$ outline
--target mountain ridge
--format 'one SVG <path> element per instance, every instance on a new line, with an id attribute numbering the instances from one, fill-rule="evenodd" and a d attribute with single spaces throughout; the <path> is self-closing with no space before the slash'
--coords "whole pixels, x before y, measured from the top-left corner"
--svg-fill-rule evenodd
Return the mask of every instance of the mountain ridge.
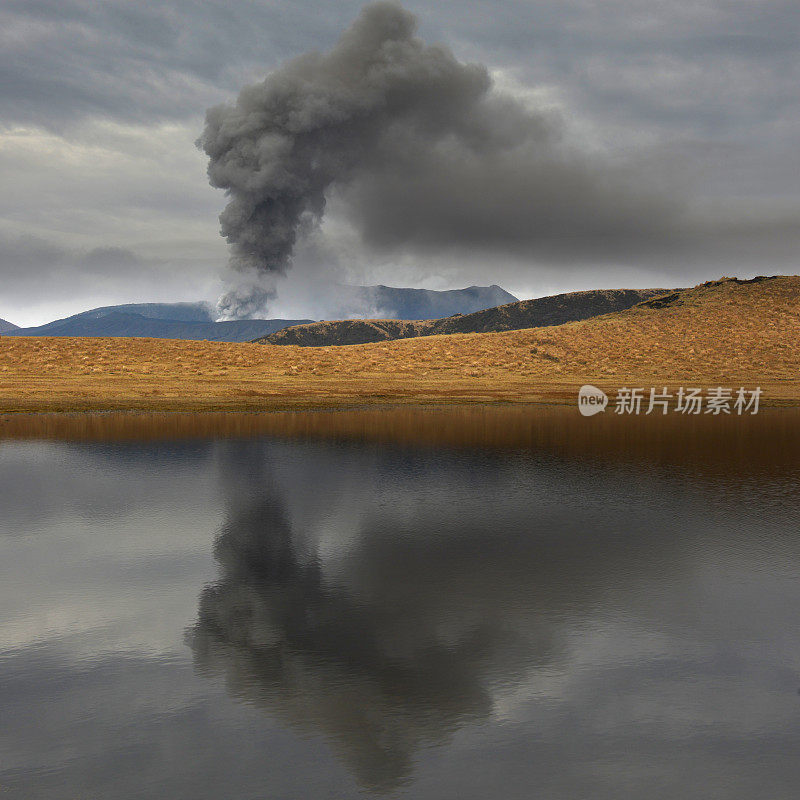
<path id="1" fill-rule="evenodd" d="M 433 290 L 408 287 L 395 287 L 380 284 L 367 286 L 342 286 L 338 288 L 342 295 L 338 298 L 346 310 L 348 302 L 354 311 L 344 311 L 343 316 L 365 308 L 371 313 L 381 313 L 387 318 L 405 320 L 427 320 L 438 319 L 459 313 L 467 314 L 517 301 L 517 297 L 495 284 L 488 286 L 473 285 L 459 289 Z"/>
<path id="2" fill-rule="evenodd" d="M 289 327 L 253 341 L 261 344 L 315 346 L 341 346 L 445 334 L 495 332 L 564 324 L 627 309 L 642 301 L 673 291 L 669 289 L 653 288 L 649 289 L 615 289 L 579 291 L 514 302 L 466 314 L 461 314 L 433 320 L 403 320 L 385 319 L 324 321 Z"/>
<path id="3" fill-rule="evenodd" d="M 306 323 L 310 320 L 273 319 L 269 320 L 243 320 L 223 322 L 208 322 L 161 319 L 128 313 L 112 312 L 97 318 L 83 314 L 35 327 L 12 330 L 5 335 L 19 337 L 42 336 L 71 337 L 79 336 L 95 338 L 104 337 L 203 340 L 219 342 L 245 342 L 261 336 L 268 335 L 286 326 Z"/>
<path id="4" fill-rule="evenodd" d="M 285 327 L 313 323 L 311 317 L 217 321 L 213 305 L 203 302 L 179 302 L 175 303 L 136 303 L 98 307 L 40 325 L 23 328 L 10 325 L 2 334 L 14 336 L 62 336 L 164 338 L 234 342 L 245 342 L 270 335 Z M 515 297 L 496 285 L 485 287 L 475 286 L 452 290 L 433 290 L 379 286 L 341 286 L 329 300 L 348 313 L 357 313 L 378 308 L 393 314 L 412 310 L 424 317 L 442 309 L 449 313 L 484 309 Z"/>

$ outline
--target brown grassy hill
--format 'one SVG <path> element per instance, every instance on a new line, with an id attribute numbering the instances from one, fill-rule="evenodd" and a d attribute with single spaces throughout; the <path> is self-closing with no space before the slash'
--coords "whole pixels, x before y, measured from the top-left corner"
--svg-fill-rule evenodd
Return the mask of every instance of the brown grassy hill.
<path id="1" fill-rule="evenodd" d="M 360 344 L 421 336 L 502 331 L 558 325 L 627 309 L 641 301 L 671 291 L 666 289 L 650 289 L 638 290 L 621 289 L 581 291 L 515 302 L 477 312 L 434 320 L 411 321 L 407 320 L 348 320 L 317 322 L 290 327 L 254 341 L 277 345 L 330 346 Z"/>
<path id="2" fill-rule="evenodd" d="M 419 336 L 435 321 L 415 321 L 388 319 L 376 320 L 342 320 L 315 322 L 290 327 L 265 337 L 254 339 L 255 344 L 296 345 L 308 347 L 352 345 L 388 341 Z"/>
<path id="3" fill-rule="evenodd" d="M 564 325 L 504 332 L 442 335 L 344 347 L 265 347 L 261 345 L 143 339 L 0 338 L 0 409 L 259 409 L 396 402 L 510 401 L 573 398 L 576 388 L 586 382 L 613 390 L 623 386 L 763 386 L 766 399 L 800 402 L 800 276 L 790 276 L 747 282 L 725 279 L 646 301 L 628 310 Z"/>

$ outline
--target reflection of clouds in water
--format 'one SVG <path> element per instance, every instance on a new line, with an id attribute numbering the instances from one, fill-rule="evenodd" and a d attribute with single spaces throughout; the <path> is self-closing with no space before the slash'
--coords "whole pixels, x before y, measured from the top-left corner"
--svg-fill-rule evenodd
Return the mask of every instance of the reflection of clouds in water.
<path id="1" fill-rule="evenodd" d="M 98 646 L 103 650 L 142 648 L 151 652 L 182 652 L 180 636 L 187 614 L 193 614 L 197 584 L 214 569 L 208 546 L 208 532 L 220 518 L 214 442 L 121 443 L 5 442 L 0 444 L 0 652 L 66 636 L 85 658 Z"/>
<path id="2" fill-rule="evenodd" d="M 267 721 L 258 710 L 232 706 L 223 689 L 195 677 L 190 663 L 129 652 L 103 653 L 92 659 L 75 659 L 61 644 L 55 643 L 3 656 L 0 686 L 0 796 L 5 800 L 72 800 L 164 798 L 179 800 L 226 800 L 232 798 L 354 797 L 351 778 L 332 759 L 321 741 L 303 741 Z M 294 768 L 279 771 L 262 767 L 266 751 L 277 762 Z M 297 764 L 306 767 L 298 776 Z"/>
<path id="3" fill-rule="evenodd" d="M 201 668 L 224 672 L 234 695 L 258 702 L 302 729 L 324 731 L 363 785 L 385 790 L 409 778 L 415 754 L 422 745 L 444 741 L 460 726 L 490 717 L 500 692 L 522 682 L 537 666 L 560 662 L 563 619 L 589 614 L 598 597 L 627 591 L 625 575 L 659 573 L 662 563 L 675 564 L 675 539 L 642 523 L 635 512 L 620 506 L 598 518 L 593 503 L 604 504 L 603 490 L 593 499 L 575 495 L 564 466 L 441 454 L 406 454 L 373 448 L 284 447 L 256 443 L 229 447 L 222 459 L 229 514 L 215 545 L 222 577 L 202 593 L 197 624 L 189 638 Z M 330 518 L 343 518 L 335 503 L 359 505 L 358 530 L 337 531 L 348 545 L 344 559 L 331 552 Z"/>
<path id="4" fill-rule="evenodd" d="M 800 650 L 795 611 L 800 605 L 797 466 L 751 466 L 747 455 L 689 480 L 684 469 L 627 465 L 610 456 L 602 464 L 541 450 L 527 457 L 352 444 L 279 443 L 248 440 L 154 447 L 151 460 L 120 445 L 77 447 L 60 459 L 61 446 L 28 443 L 2 450 L 0 494 L 0 628 L 0 782 L 10 797 L 73 800 L 80 797 L 357 797 L 360 785 L 416 798 L 591 798 L 637 800 L 642 797 L 796 800 L 800 769 L 796 755 L 800 734 Z M 26 469 L 42 498 L 28 509 L 10 494 Z M 42 527 L 31 537 L 7 517 L 4 501 Z M 122 504 L 115 516 L 91 516 L 107 492 Z M 179 643 L 187 621 L 196 617 L 191 654 Z M 225 675 L 231 691 L 203 674 Z M 216 563 L 207 552 L 216 528 Z M 197 587 L 210 583 L 197 609 Z"/>
<path id="5" fill-rule="evenodd" d="M 116 521 L 121 517 L 161 508 L 169 512 L 185 498 L 203 496 L 216 487 L 206 482 L 211 476 L 205 466 L 213 458 L 214 446 L 213 442 L 106 443 L 20 442 L 0 441 L 0 507 L 2 514 L 0 533 L 24 533 L 46 524 L 59 522 L 67 513 L 87 519 L 112 518 Z"/>

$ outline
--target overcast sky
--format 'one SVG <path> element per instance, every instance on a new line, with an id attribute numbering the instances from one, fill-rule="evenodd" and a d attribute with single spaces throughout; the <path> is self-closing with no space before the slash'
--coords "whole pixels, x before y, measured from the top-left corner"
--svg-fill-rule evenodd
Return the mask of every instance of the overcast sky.
<path id="1" fill-rule="evenodd" d="M 492 235 L 461 236 L 474 229 L 475 203 L 448 203 L 447 182 L 426 188 L 427 195 L 441 194 L 422 219 L 414 218 L 415 189 L 396 194 L 393 212 L 384 177 L 361 177 L 350 194 L 332 192 L 322 227 L 297 245 L 288 298 L 323 265 L 336 280 L 443 288 L 498 283 L 521 297 L 590 287 L 687 285 L 728 274 L 795 273 L 800 230 L 800 71 L 797 53 L 800 11 L 796 1 L 680 0 L 658 4 L 648 0 L 450 1 L 403 3 L 418 19 L 418 36 L 427 44 L 444 43 L 458 61 L 485 64 L 497 93 L 558 127 L 560 152 L 570 152 L 603 178 L 612 169 L 648 198 L 642 216 L 650 219 L 634 248 L 616 222 L 585 245 L 573 246 L 568 221 L 546 240 L 517 234 L 529 217 L 532 231 L 548 228 L 519 191 L 488 190 L 485 223 Z M 329 51 L 362 9 L 362 2 L 259 1 L 137 2 L 131 0 L 0 0 L 0 317 L 30 325 L 100 304 L 152 300 L 217 299 L 228 254 L 217 219 L 228 199 L 208 184 L 206 155 L 195 146 L 209 106 L 233 102 L 243 86 L 262 80 L 288 59 L 311 50 Z M 597 208 L 577 203 L 575 223 L 579 228 Z M 507 245 L 496 233 L 510 223 L 514 229 Z M 278 298 L 275 312 L 301 312 Z M 517 212 L 508 216 L 504 204 L 517 197 Z"/>

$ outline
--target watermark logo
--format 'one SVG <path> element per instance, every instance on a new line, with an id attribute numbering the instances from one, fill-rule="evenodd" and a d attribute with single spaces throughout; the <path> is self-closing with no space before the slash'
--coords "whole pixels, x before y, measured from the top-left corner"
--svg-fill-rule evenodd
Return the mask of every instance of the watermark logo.
<path id="1" fill-rule="evenodd" d="M 617 392 L 614 403 L 614 413 L 622 415 L 646 415 L 657 413 L 664 415 L 671 412 L 687 415 L 709 414 L 716 415 L 730 415 L 757 414 L 762 391 L 760 387 L 750 391 L 744 388 L 713 387 L 708 389 L 680 387 L 676 392 L 669 392 L 667 387 L 651 389 L 622 387 Z M 578 406 L 581 414 L 588 417 L 605 410 L 610 398 L 600 389 L 588 384 L 581 387 L 578 394 Z"/>
<path id="2" fill-rule="evenodd" d="M 589 417 L 601 412 L 605 411 L 609 401 L 608 396 L 600 389 L 592 385 L 582 385 L 579 391 L 578 398 L 578 404 L 580 413 L 584 416 Z"/>

